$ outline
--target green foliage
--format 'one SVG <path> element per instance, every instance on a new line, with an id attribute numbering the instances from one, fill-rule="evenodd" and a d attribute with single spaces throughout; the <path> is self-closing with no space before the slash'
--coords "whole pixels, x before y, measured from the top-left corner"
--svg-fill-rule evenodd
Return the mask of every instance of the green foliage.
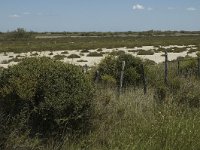
<path id="1" fill-rule="evenodd" d="M 89 53 L 89 50 L 87 49 L 83 49 L 85 50 L 81 50 L 81 53 Z"/>
<path id="2" fill-rule="evenodd" d="M 89 62 L 87 60 L 79 59 L 81 60 L 77 60 L 77 62 Z"/>
<path id="3" fill-rule="evenodd" d="M 126 86 L 132 85 L 139 81 L 141 74 L 141 68 L 142 60 L 139 58 L 137 58 L 129 54 L 124 54 L 122 55 L 117 56 L 119 57 L 108 56 L 104 59 L 102 60 L 98 66 L 98 70 L 99 70 L 101 75 L 109 75 L 113 77 L 117 82 L 118 85 L 119 83 L 120 75 L 122 66 L 122 62 L 124 61 L 126 62 L 125 66 L 124 75 L 124 85 L 128 85 Z"/>
<path id="4" fill-rule="evenodd" d="M 188 58 L 190 59 L 185 58 L 185 59 L 182 60 L 184 61 L 180 61 L 180 71 L 182 72 L 186 72 L 186 73 L 190 71 L 196 70 L 198 61 L 197 60 L 196 58 Z"/>
<path id="5" fill-rule="evenodd" d="M 168 90 L 168 88 L 164 85 L 160 84 L 162 85 L 157 85 L 155 88 L 155 93 L 154 97 L 156 102 L 158 103 L 156 104 L 163 104 L 165 101 L 167 96 Z"/>
<path id="6" fill-rule="evenodd" d="M 186 48 L 181 48 L 175 47 L 173 51 L 173 53 L 180 53 L 186 51 Z"/>
<path id="7" fill-rule="evenodd" d="M 154 51 L 152 50 L 139 50 L 137 54 L 138 55 L 154 55 Z"/>
<path id="8" fill-rule="evenodd" d="M 102 53 L 96 52 L 91 52 L 86 56 L 91 57 L 102 57 L 103 56 Z"/>
<path id="9" fill-rule="evenodd" d="M 182 82 L 181 90 L 179 90 L 177 95 L 176 97 L 176 101 L 175 101 L 176 103 L 188 106 L 192 108 L 195 107 L 199 108 L 200 106 L 200 90 L 199 81 L 196 81 L 196 84 L 195 82 L 191 82 L 185 81 L 186 82 Z"/>
<path id="10" fill-rule="evenodd" d="M 125 54 L 125 51 L 119 50 L 115 51 L 112 51 L 110 54 L 110 55 L 117 56 Z"/>
<path id="11" fill-rule="evenodd" d="M 107 87 L 115 87 L 116 85 L 116 79 L 109 75 L 106 74 L 101 77 L 103 85 Z"/>
<path id="12" fill-rule="evenodd" d="M 25 109 L 28 110 L 27 119 L 27 123 L 28 127 L 33 135 L 38 133 L 42 135 L 51 135 L 58 132 L 79 131 L 86 132 L 90 127 L 90 121 L 92 113 L 92 105 L 93 91 L 89 80 L 85 77 L 80 68 L 73 65 L 68 64 L 64 64 L 60 62 L 51 60 L 50 58 L 29 58 L 10 68 L 4 69 L 0 77 L 0 111 L 7 115 L 14 117 L 24 111 Z"/>
<path id="13" fill-rule="evenodd" d="M 98 51 L 96 52 L 102 52 L 103 51 L 102 48 L 100 48 L 96 50 Z"/>
<path id="14" fill-rule="evenodd" d="M 46 33 L 36 33 L 26 32 L 26 34 L 30 34 L 32 36 L 29 38 L 11 38 L 11 36 L 16 32 L 9 32 L 11 33 L 7 33 L 0 35 L 1 43 L 0 52 L 22 52 L 35 51 L 62 50 L 60 49 L 67 50 L 87 49 L 108 48 L 114 48 L 125 47 L 130 48 L 139 47 L 147 45 L 157 46 L 180 45 L 199 45 L 200 37 L 200 36 L 161 36 L 138 36 L 138 34 L 135 35 L 137 36 L 122 36 L 124 37 L 116 36 L 110 36 L 106 37 L 102 36 L 98 38 L 94 37 L 89 37 L 85 36 L 84 38 L 76 37 L 65 36 L 61 38 L 57 38 L 55 44 L 55 38 L 37 38 L 39 36 L 45 36 L 50 37 L 53 35 L 46 35 Z M 36 38 L 32 38 L 35 36 Z"/>
<path id="15" fill-rule="evenodd" d="M 175 78 L 171 78 L 169 81 L 169 87 L 172 93 L 175 93 L 181 89 L 181 85 L 182 81 L 181 81 L 180 77 L 174 77 Z"/>
<path id="16" fill-rule="evenodd" d="M 66 51 L 62 51 L 64 52 L 61 52 L 61 54 L 68 54 L 70 52 Z"/>
<path id="17" fill-rule="evenodd" d="M 72 54 L 67 57 L 68 58 L 80 58 L 80 56 L 76 54 Z"/>
<path id="18" fill-rule="evenodd" d="M 67 56 L 63 55 L 55 55 L 53 58 L 57 60 L 62 60 Z"/>

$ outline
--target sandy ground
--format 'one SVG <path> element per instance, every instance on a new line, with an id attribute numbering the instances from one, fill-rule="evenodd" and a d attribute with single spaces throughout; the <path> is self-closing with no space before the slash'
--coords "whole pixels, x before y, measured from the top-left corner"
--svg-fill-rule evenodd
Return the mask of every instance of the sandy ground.
<path id="1" fill-rule="evenodd" d="M 19 53 L 8 52 L 6 53 L 0 53 L 0 67 L 4 67 L 6 68 L 11 65 L 17 64 L 17 62 L 10 61 L 14 58 L 19 57 L 17 58 L 30 57 L 40 57 L 44 56 L 53 58 L 56 55 L 63 55 L 67 56 L 61 61 L 68 63 L 79 65 L 83 65 L 87 64 L 88 66 L 92 66 L 96 65 L 111 52 L 113 51 L 117 51 L 121 50 L 133 55 L 139 57 L 143 59 L 147 59 L 157 62 L 155 63 L 160 63 L 164 61 L 163 52 L 155 53 L 153 54 L 155 55 L 137 55 L 137 51 L 140 50 L 154 50 L 158 49 L 158 47 L 150 46 L 141 46 L 143 47 L 128 48 L 124 47 L 120 48 L 116 48 L 112 49 L 103 48 L 102 51 L 103 52 L 107 53 L 108 54 L 104 54 L 103 57 L 87 57 L 88 53 L 82 53 L 81 54 L 81 50 L 70 50 L 50 51 L 37 52 Z M 173 60 L 177 59 L 179 57 L 184 57 L 187 55 L 188 55 L 192 57 L 196 57 L 196 52 L 188 54 L 187 54 L 188 50 L 192 49 L 196 49 L 196 46 L 194 45 L 181 46 L 177 45 L 170 45 L 168 46 L 160 46 L 161 48 L 166 49 L 172 49 L 176 47 L 179 48 L 185 48 L 185 51 L 180 53 L 168 53 L 168 57 L 170 61 Z M 70 59 L 66 57 L 71 54 L 76 54 L 80 56 L 81 56 L 81 58 L 76 58 Z M 98 50 L 96 49 L 92 49 L 88 51 L 90 52 L 94 52 Z M 65 51 L 68 51 L 68 54 L 63 54 L 61 53 Z M 85 62 L 77 62 L 81 60 L 87 61 Z M 133 52 L 128 52 L 131 50 Z M 51 55 L 49 54 L 52 53 Z"/>

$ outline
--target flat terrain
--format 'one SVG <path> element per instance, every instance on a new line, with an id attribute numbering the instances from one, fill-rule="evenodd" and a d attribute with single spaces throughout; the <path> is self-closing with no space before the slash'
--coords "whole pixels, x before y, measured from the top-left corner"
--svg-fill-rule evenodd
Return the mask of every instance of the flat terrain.
<path id="1" fill-rule="evenodd" d="M 163 55 L 165 50 L 168 51 L 169 60 L 174 60 L 179 57 L 183 57 L 187 56 L 196 57 L 196 55 L 200 50 L 200 37 L 198 32 L 190 33 L 157 33 L 152 34 L 151 32 L 149 33 L 144 32 L 138 33 L 71 33 L 50 33 L 33 33 L 26 32 L 22 33 L 4 33 L 0 34 L 0 67 L 7 67 L 10 65 L 15 64 L 25 57 L 39 57 L 44 56 L 54 58 L 62 61 L 71 63 L 79 65 L 86 65 L 92 66 L 98 64 L 102 59 L 108 55 L 116 55 L 119 53 L 128 53 L 140 57 L 144 59 L 149 59 L 157 63 L 165 61 Z M 77 55 L 71 57 L 70 55 Z"/>

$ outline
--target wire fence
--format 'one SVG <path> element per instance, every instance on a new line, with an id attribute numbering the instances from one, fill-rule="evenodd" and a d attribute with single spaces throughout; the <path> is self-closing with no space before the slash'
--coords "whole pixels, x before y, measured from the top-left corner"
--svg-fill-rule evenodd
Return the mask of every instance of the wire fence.
<path id="1" fill-rule="evenodd" d="M 178 77 L 182 78 L 182 77 L 186 78 L 194 76 L 200 78 L 200 57 L 192 58 L 181 58 L 176 60 L 170 61 L 168 59 L 168 54 L 169 53 L 165 52 L 165 60 L 162 64 L 153 66 L 155 67 L 156 66 L 160 68 L 158 69 L 153 70 L 156 71 L 153 73 L 157 74 L 158 79 L 154 79 L 156 83 L 157 82 L 161 82 L 162 81 L 167 86 L 169 82 L 169 79 L 176 77 Z M 145 94 L 147 93 L 148 79 L 149 79 L 148 74 L 145 74 L 145 68 L 144 64 L 141 64 L 141 69 L 140 86 L 141 87 L 143 88 Z M 125 61 L 122 61 L 120 76 L 119 86 L 115 87 L 114 88 L 114 89 L 118 89 L 119 93 L 124 90 L 126 86 L 125 86 L 123 81 L 124 79 L 124 70 L 126 63 Z M 94 81 L 97 85 L 99 82 L 101 73 L 97 70 L 94 76 Z M 88 66 L 86 65 L 84 66 L 83 67 L 83 72 L 86 73 L 87 73 L 88 69 Z"/>

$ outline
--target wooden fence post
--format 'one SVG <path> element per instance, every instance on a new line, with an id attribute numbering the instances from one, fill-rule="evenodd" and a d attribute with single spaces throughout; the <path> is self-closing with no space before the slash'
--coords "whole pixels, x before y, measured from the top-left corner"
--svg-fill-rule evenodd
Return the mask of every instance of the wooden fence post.
<path id="1" fill-rule="evenodd" d="M 178 69 L 177 67 L 178 71 L 178 75 L 180 75 L 180 61 L 178 59 L 178 67 L 177 65 Z"/>
<path id="2" fill-rule="evenodd" d="M 125 65 L 125 61 L 122 61 L 122 68 L 120 76 L 120 83 L 119 92 L 121 93 L 123 85 L 124 71 Z"/>
<path id="3" fill-rule="evenodd" d="M 166 49 L 165 52 L 165 74 L 164 81 L 167 86 L 168 83 L 168 55 Z"/>
<path id="4" fill-rule="evenodd" d="M 83 67 L 83 72 L 86 73 L 87 73 L 88 69 L 88 67 L 86 63 Z"/>
<path id="5" fill-rule="evenodd" d="M 198 77 L 200 77 L 200 57 L 198 57 Z"/>
<path id="6" fill-rule="evenodd" d="M 142 75 L 143 86 L 144 90 L 143 88 L 144 92 L 145 96 L 147 92 L 147 87 L 145 74 L 144 69 L 144 65 L 142 63 L 141 67 Z"/>

